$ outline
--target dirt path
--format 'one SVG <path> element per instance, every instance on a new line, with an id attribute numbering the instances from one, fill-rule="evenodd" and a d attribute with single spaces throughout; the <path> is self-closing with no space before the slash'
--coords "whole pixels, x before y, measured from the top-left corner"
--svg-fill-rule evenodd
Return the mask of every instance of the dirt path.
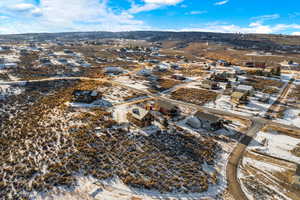
<path id="1" fill-rule="evenodd" d="M 228 183 L 228 189 L 230 194 L 237 200 L 248 200 L 248 199 L 242 190 L 240 183 L 238 179 L 238 175 L 237 172 L 239 164 L 241 161 L 244 152 L 251 141 L 256 135 L 264 125 L 262 123 L 254 122 L 252 123 L 254 123 L 243 138 L 242 138 L 233 151 L 230 156 L 228 162 L 226 170 L 226 174 Z"/>
<path id="2" fill-rule="evenodd" d="M 266 113 L 267 116 L 270 116 L 277 117 L 273 115 L 277 115 L 281 108 L 281 105 L 284 104 L 291 90 L 292 84 L 293 86 L 293 81 L 289 81 L 289 82 L 282 91 L 282 92 L 275 102 L 271 105 Z"/>

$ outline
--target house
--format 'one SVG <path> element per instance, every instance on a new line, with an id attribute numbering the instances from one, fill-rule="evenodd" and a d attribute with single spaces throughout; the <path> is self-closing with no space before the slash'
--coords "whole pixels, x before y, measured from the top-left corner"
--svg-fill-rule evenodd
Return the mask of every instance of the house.
<path id="1" fill-rule="evenodd" d="M 183 76 L 178 74 L 174 74 L 173 76 L 172 74 L 172 78 L 178 80 L 182 80 L 182 81 L 187 79 Z"/>
<path id="2" fill-rule="evenodd" d="M 39 60 L 41 64 L 46 65 L 51 65 L 51 60 L 49 58 L 45 57 L 41 58 L 39 59 L 41 60 Z"/>
<path id="3" fill-rule="evenodd" d="M 79 103 L 91 103 L 98 99 L 100 99 L 102 98 L 102 94 L 99 92 L 91 90 L 75 90 L 72 95 L 73 95 L 73 101 Z"/>
<path id="4" fill-rule="evenodd" d="M 226 72 L 222 72 L 224 73 L 220 73 L 216 74 L 214 72 L 209 79 L 210 80 L 218 82 L 228 82 L 228 76 Z"/>
<path id="5" fill-rule="evenodd" d="M 199 111 L 194 115 L 201 123 L 201 127 L 203 128 L 207 128 L 211 130 L 217 130 L 221 128 L 222 128 L 222 120 L 221 118 L 217 116 L 212 114 Z"/>
<path id="6" fill-rule="evenodd" d="M 229 78 L 236 78 L 237 76 L 236 77 L 236 72 L 230 71 L 232 72 L 223 72 L 226 73 L 226 77 Z"/>
<path id="7" fill-rule="evenodd" d="M 258 99 L 258 101 L 265 103 L 268 103 L 270 100 L 270 95 L 264 94 L 263 96 Z"/>
<path id="8" fill-rule="evenodd" d="M 195 129 L 197 129 L 201 128 L 201 124 L 202 125 L 200 121 L 197 117 L 190 117 L 192 118 L 188 118 L 186 122 L 186 124 Z"/>
<path id="9" fill-rule="evenodd" d="M 224 60 L 218 60 L 217 63 L 218 65 L 223 66 L 230 66 L 230 63 Z"/>
<path id="10" fill-rule="evenodd" d="M 154 110 L 158 111 L 165 115 L 172 116 L 176 116 L 180 114 L 180 110 L 179 107 L 169 102 L 164 101 L 160 100 L 157 100 L 157 101 L 154 106 Z"/>
<path id="11" fill-rule="evenodd" d="M 127 118 L 129 122 L 131 122 L 139 127 L 146 127 L 151 125 L 154 119 L 154 118 L 150 111 L 146 110 L 143 108 L 136 106 L 135 106 L 131 108 L 127 114 Z"/>
<path id="12" fill-rule="evenodd" d="M 160 64 L 155 66 L 154 69 L 155 71 L 164 72 L 168 71 L 169 69 L 169 65 L 162 63 Z"/>
<path id="13" fill-rule="evenodd" d="M 12 47 L 6 46 L 1 46 L 0 49 L 0 51 L 9 51 L 11 48 Z"/>
<path id="14" fill-rule="evenodd" d="M 64 53 L 67 54 L 73 54 L 74 52 L 68 49 L 64 49 Z"/>
<path id="15" fill-rule="evenodd" d="M 106 74 L 110 74 L 117 75 L 123 73 L 123 69 L 119 67 L 106 67 L 104 71 L 105 71 Z"/>
<path id="16" fill-rule="evenodd" d="M 179 70 L 183 69 L 179 66 L 175 64 L 171 65 L 171 68 L 174 70 Z"/>
<path id="17" fill-rule="evenodd" d="M 231 95 L 231 101 L 236 104 L 246 104 L 248 100 L 248 96 L 247 93 L 237 92 L 233 92 Z"/>
<path id="18" fill-rule="evenodd" d="M 244 66 L 246 67 L 255 68 L 266 68 L 266 63 L 264 62 L 244 62 Z"/>
<path id="19" fill-rule="evenodd" d="M 299 65 L 299 64 L 291 60 L 288 61 L 286 60 L 281 63 L 280 64 L 281 66 L 286 67 L 298 67 Z"/>
<path id="20" fill-rule="evenodd" d="M 161 62 L 158 60 L 148 60 L 149 63 L 154 64 L 159 64 Z"/>
<path id="21" fill-rule="evenodd" d="M 152 75 L 152 71 L 148 69 L 144 69 L 140 70 L 137 74 L 137 75 L 142 76 L 143 76 L 147 77 Z"/>
<path id="22" fill-rule="evenodd" d="M 216 82 L 211 80 L 203 80 L 201 83 L 201 87 L 207 89 L 211 89 L 215 90 L 220 88 L 219 85 L 220 84 Z"/>
<path id="23" fill-rule="evenodd" d="M 89 67 L 93 66 L 89 63 L 85 62 L 80 65 L 82 67 Z"/>
<path id="24" fill-rule="evenodd" d="M 58 58 L 58 60 L 56 60 L 62 64 L 67 64 L 68 62 L 69 61 L 65 58 Z"/>
<path id="25" fill-rule="evenodd" d="M 245 85 L 238 85 L 235 89 L 236 92 L 247 93 L 247 95 L 252 95 L 254 94 L 254 90 L 253 86 Z"/>
<path id="26" fill-rule="evenodd" d="M 0 58 L 0 64 L 5 64 L 6 63 L 6 59 L 4 58 Z"/>
<path id="27" fill-rule="evenodd" d="M 243 70 L 242 70 L 238 67 L 234 67 L 234 70 L 237 75 L 242 75 L 247 73 Z"/>
<path id="28" fill-rule="evenodd" d="M 20 55 L 22 55 L 23 56 L 28 54 L 30 52 L 26 49 L 21 49 L 20 51 Z"/>
<path id="29" fill-rule="evenodd" d="M 298 188 L 299 190 L 300 188 L 300 165 L 297 165 L 296 171 L 294 176 L 292 178 L 292 185 Z"/>
<path id="30" fill-rule="evenodd" d="M 19 65 L 16 63 L 6 63 L 5 65 L 4 63 L 4 68 L 15 68 Z"/>

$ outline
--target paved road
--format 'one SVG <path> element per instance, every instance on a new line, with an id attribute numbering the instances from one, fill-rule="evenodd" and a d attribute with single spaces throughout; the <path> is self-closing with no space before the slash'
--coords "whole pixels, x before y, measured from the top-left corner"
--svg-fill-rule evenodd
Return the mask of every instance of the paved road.
<path id="1" fill-rule="evenodd" d="M 238 174 L 237 174 L 240 162 L 241 162 L 245 151 L 248 145 L 249 145 L 253 138 L 255 138 L 258 132 L 267 124 L 278 125 L 278 126 L 283 127 L 281 124 L 277 124 L 271 121 L 263 119 L 257 118 L 252 118 L 252 123 L 253 123 L 251 127 L 240 141 L 232 152 L 229 158 L 226 170 L 226 176 L 228 183 L 228 189 L 230 194 L 237 200 L 248 200 L 248 199 L 243 191 L 241 187 L 241 185 L 238 179 Z M 285 85 L 277 99 L 270 107 L 267 113 L 273 112 L 277 107 L 279 103 L 281 103 L 284 98 L 286 98 L 289 93 L 291 85 L 292 85 L 293 81 L 290 81 L 289 83 Z"/>
<path id="2" fill-rule="evenodd" d="M 246 200 L 248 199 L 242 190 L 238 178 L 237 173 L 239 165 L 243 157 L 243 155 L 247 147 L 252 140 L 261 129 L 264 125 L 263 123 L 255 122 L 254 122 L 251 127 L 243 138 L 242 138 L 233 151 L 230 155 L 227 166 L 226 171 L 226 175 L 228 183 L 228 189 L 230 194 L 237 200 Z"/>

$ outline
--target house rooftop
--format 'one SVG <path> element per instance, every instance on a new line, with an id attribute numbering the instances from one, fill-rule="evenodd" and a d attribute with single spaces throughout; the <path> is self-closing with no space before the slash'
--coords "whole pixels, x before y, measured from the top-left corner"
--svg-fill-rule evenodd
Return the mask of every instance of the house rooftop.
<path id="1" fill-rule="evenodd" d="M 239 92 L 233 92 L 231 95 L 232 98 L 240 99 L 241 98 L 245 95 L 245 93 Z"/>
<path id="2" fill-rule="evenodd" d="M 169 110 L 176 109 L 177 107 L 177 106 L 169 102 L 160 100 L 156 100 L 158 101 L 156 102 L 159 106 Z"/>
<path id="3" fill-rule="evenodd" d="M 253 86 L 245 85 L 238 85 L 236 89 L 238 90 L 249 91 L 253 90 Z"/>
<path id="4" fill-rule="evenodd" d="M 136 106 L 133 107 L 129 110 L 131 111 L 129 111 L 132 116 L 137 119 L 142 120 L 148 113 L 149 115 L 149 111 L 148 111 L 143 108 Z"/>
<path id="5" fill-rule="evenodd" d="M 217 116 L 212 114 L 199 111 L 194 115 L 194 116 L 201 120 L 206 120 L 212 122 L 218 122 L 221 118 Z"/>

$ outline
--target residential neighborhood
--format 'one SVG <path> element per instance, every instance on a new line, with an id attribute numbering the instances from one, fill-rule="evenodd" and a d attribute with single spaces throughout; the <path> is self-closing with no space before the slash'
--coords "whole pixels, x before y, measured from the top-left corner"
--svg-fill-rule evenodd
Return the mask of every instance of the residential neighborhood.
<path id="1" fill-rule="evenodd" d="M 62 37 L 53 39 L 20 39 L 13 43 L 9 40 L 1 39 L 0 66 L 1 135 L 0 139 L 1 157 L 1 167 L 0 196 L 5 199 L 179 199 L 297 199 L 300 195 L 299 189 L 300 141 L 300 99 L 299 90 L 300 84 L 299 55 L 295 61 L 290 61 L 290 52 L 286 51 L 284 56 L 268 51 L 253 53 L 254 49 L 245 46 L 243 50 L 236 50 L 227 58 L 217 58 L 215 54 L 225 48 L 234 47 L 229 44 L 217 47 L 213 44 L 207 46 L 200 42 L 173 41 L 167 40 L 152 41 L 143 39 L 109 38 L 75 40 Z M 279 58 L 276 64 L 268 62 L 269 53 Z M 257 53 L 257 61 L 252 60 Z M 181 48 L 182 42 L 187 43 Z"/>

